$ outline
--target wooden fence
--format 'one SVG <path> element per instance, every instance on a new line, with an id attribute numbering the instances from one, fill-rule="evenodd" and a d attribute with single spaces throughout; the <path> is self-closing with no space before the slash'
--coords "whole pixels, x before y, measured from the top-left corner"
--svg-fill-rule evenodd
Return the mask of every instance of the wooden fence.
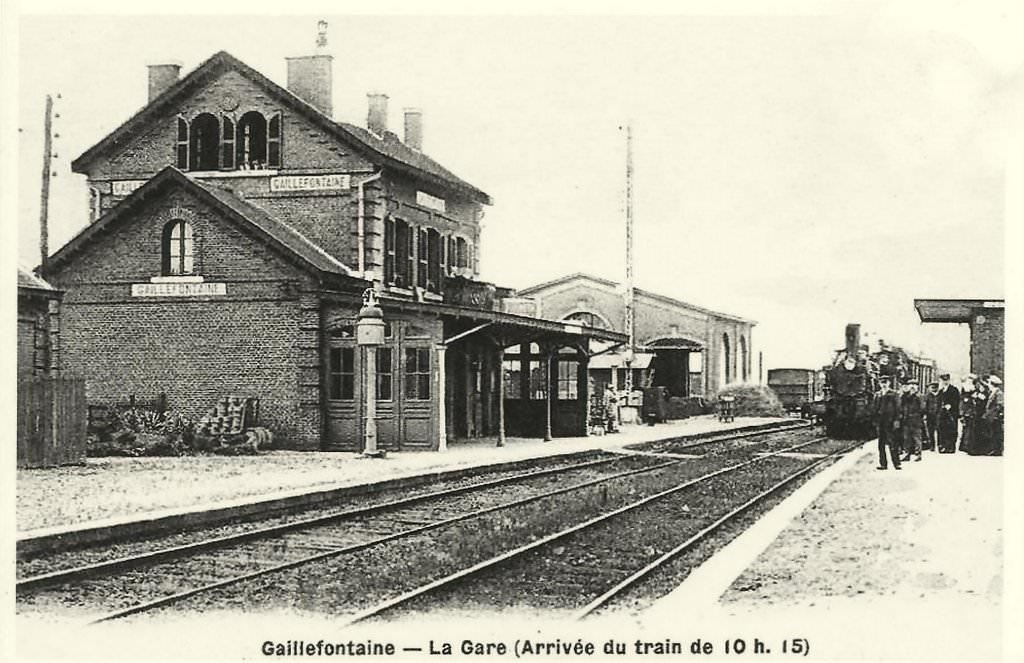
<path id="1" fill-rule="evenodd" d="M 84 380 L 64 378 L 35 378 L 18 381 L 17 464 L 18 468 L 35 468 L 84 463 L 86 455 L 86 401 Z"/>

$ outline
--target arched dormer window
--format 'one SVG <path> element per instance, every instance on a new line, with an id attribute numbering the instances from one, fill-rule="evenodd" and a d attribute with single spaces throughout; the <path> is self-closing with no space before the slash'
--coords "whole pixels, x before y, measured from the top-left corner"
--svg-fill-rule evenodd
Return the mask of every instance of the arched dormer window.
<path id="1" fill-rule="evenodd" d="M 218 117 L 209 113 L 201 113 L 190 121 L 181 115 L 176 118 L 176 133 L 175 162 L 178 169 L 198 171 L 246 169 L 251 170 L 281 167 L 283 121 L 280 111 L 268 117 L 254 110 L 244 113 L 240 118 L 229 113 Z"/>
<path id="2" fill-rule="evenodd" d="M 189 147 L 190 169 L 196 171 L 218 170 L 219 166 L 220 122 L 214 115 L 207 113 L 202 113 L 192 120 L 190 127 Z"/>
<path id="3" fill-rule="evenodd" d="M 166 276 L 187 275 L 194 274 L 194 237 L 191 225 L 182 220 L 177 219 L 171 221 L 164 226 L 162 241 L 162 274 Z"/>
<path id="4" fill-rule="evenodd" d="M 261 169 L 267 165 L 267 122 L 263 115 L 256 111 L 249 111 L 240 117 L 237 127 L 236 152 L 236 161 L 240 169 Z"/>

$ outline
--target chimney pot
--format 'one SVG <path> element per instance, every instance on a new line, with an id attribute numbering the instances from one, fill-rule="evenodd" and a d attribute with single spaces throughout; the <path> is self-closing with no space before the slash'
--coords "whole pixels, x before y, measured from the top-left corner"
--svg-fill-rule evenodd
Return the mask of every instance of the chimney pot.
<path id="1" fill-rule="evenodd" d="M 368 102 L 367 128 L 373 133 L 382 138 L 387 130 L 388 96 L 383 93 L 372 92 L 367 94 Z"/>
<path id="2" fill-rule="evenodd" d="M 289 91 L 327 116 L 331 116 L 333 111 L 332 88 L 332 67 L 333 55 L 322 54 L 286 58 L 287 64 L 287 87 Z"/>
<path id="3" fill-rule="evenodd" d="M 419 151 L 422 150 L 422 140 L 423 136 L 422 119 L 422 110 L 418 108 L 413 108 L 409 107 L 404 109 L 404 142 L 409 147 Z"/>
<path id="4" fill-rule="evenodd" d="M 170 62 L 147 65 L 148 71 L 148 102 L 151 102 L 166 90 L 178 81 L 181 67 L 181 62 Z"/>

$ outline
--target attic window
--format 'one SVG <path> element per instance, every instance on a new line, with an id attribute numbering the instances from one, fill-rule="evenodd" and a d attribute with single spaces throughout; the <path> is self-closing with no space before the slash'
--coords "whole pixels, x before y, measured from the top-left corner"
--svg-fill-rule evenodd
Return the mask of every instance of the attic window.
<path id="1" fill-rule="evenodd" d="M 190 169 L 202 171 L 219 169 L 219 163 L 220 123 L 214 115 L 207 113 L 202 113 L 193 120 L 190 127 L 189 151 L 190 157 Z"/>
<path id="2" fill-rule="evenodd" d="M 193 232 L 191 225 L 182 220 L 173 220 L 164 227 L 162 242 L 162 274 L 166 276 L 188 275 L 194 273 Z"/>
<path id="3" fill-rule="evenodd" d="M 267 162 L 267 146 L 268 142 L 267 129 L 267 121 L 260 112 L 251 111 L 244 114 L 238 122 L 237 155 L 237 162 L 240 169 L 261 169 L 265 167 Z"/>
<path id="4" fill-rule="evenodd" d="M 190 122 L 180 115 L 176 120 L 177 124 L 175 161 L 178 168 L 193 171 L 232 170 L 258 170 L 281 167 L 282 137 L 282 118 L 280 113 L 276 113 L 267 118 L 258 111 L 249 111 L 239 118 L 227 114 L 217 117 L 209 113 L 201 113 Z"/>

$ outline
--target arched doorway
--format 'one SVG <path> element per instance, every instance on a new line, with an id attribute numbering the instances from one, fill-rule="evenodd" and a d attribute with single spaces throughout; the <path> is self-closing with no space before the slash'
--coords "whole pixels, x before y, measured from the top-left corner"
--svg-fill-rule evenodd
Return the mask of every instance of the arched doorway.
<path id="1" fill-rule="evenodd" d="M 733 378 L 732 367 L 732 355 L 729 336 L 728 333 L 724 333 L 722 339 L 722 344 L 721 369 L 720 373 L 722 382 L 720 387 L 723 387 L 731 382 Z"/>

